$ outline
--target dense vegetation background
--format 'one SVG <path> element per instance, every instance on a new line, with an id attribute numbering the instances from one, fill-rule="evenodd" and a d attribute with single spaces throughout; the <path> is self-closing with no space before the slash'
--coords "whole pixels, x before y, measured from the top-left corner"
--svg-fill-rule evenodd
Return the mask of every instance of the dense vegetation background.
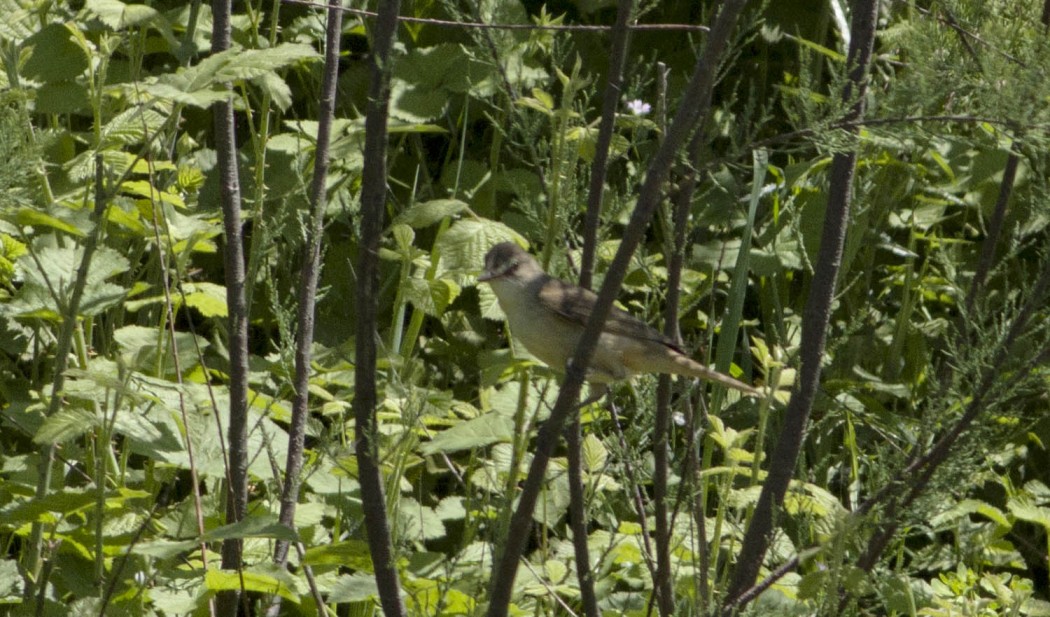
<path id="1" fill-rule="evenodd" d="M 882 1 L 871 61 L 846 62 L 864 1 L 746 3 L 717 62 L 695 68 L 722 2 L 624 2 L 632 29 L 623 70 L 615 68 L 617 4 L 609 1 L 418 1 L 400 6 L 401 23 L 354 9 L 332 23 L 324 5 L 294 2 L 222 3 L 0 0 L 0 486 L 0 611 L 34 615 L 375 614 L 441 615 L 506 614 L 508 606 L 488 602 L 501 555 L 517 568 L 509 601 L 515 614 L 1050 615 L 1050 401 L 1050 203 L 1048 199 L 1050 7 L 1033 0 Z M 582 439 L 535 439 L 558 396 L 560 375 L 534 361 L 509 335 L 491 291 L 475 282 L 487 248 L 508 238 L 528 245 L 553 274 L 576 281 L 594 249 L 596 290 L 612 264 L 678 113 L 692 105 L 701 116 L 656 185 L 663 197 L 623 275 L 620 304 L 657 327 L 670 322 L 694 356 L 767 391 L 756 401 L 705 384 L 640 378 L 579 411 Z M 534 452 L 553 447 L 531 527 L 511 518 Z M 836 211 L 848 216 L 840 263 L 821 244 Z M 605 174 L 595 237 L 585 231 L 591 178 Z M 709 102 L 683 97 L 695 71 L 716 76 Z M 608 112 L 608 164 L 600 128 L 606 83 L 623 75 Z M 799 366 L 807 350 L 820 359 L 811 402 Z M 801 326 L 823 300 L 831 312 L 816 333 Z M 767 484 L 779 472 L 794 471 L 779 494 Z M 507 546 L 525 542 L 520 562 Z"/>

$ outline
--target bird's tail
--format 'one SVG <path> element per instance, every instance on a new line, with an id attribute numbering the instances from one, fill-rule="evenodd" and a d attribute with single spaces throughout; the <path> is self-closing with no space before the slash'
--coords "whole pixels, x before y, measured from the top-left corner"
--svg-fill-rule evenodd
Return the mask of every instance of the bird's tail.
<path id="1" fill-rule="evenodd" d="M 671 358 L 677 368 L 670 372 L 715 382 L 753 397 L 758 397 L 763 395 L 762 391 L 752 386 L 709 368 L 681 354 L 673 354 Z"/>

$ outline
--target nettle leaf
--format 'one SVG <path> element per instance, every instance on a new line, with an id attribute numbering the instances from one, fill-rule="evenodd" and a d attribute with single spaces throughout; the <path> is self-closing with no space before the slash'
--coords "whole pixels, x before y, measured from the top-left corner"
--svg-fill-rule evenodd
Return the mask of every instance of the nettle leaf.
<path id="1" fill-rule="evenodd" d="M 82 182 L 93 178 L 95 174 L 96 151 L 86 150 L 68 161 L 65 165 L 70 180 L 74 182 Z M 105 170 L 115 176 L 121 176 L 133 165 L 136 157 L 133 153 L 118 150 L 102 150 L 101 156 Z"/>
<path id="2" fill-rule="evenodd" d="M 198 310 L 203 317 L 224 317 L 228 315 L 226 302 L 227 296 L 225 286 L 207 282 L 198 283 L 188 283 L 183 286 L 186 292 L 185 299 L 187 305 Z"/>
<path id="3" fill-rule="evenodd" d="M 283 79 L 275 73 L 269 72 L 252 81 L 253 83 L 269 96 L 272 102 L 282 111 L 287 111 L 293 102 L 291 89 Z"/>
<path id="4" fill-rule="evenodd" d="M 44 420 L 43 424 L 33 437 L 33 441 L 38 444 L 55 444 L 65 442 L 79 437 L 100 425 L 100 418 L 94 412 L 73 407 L 67 407 L 59 410 Z"/>
<path id="5" fill-rule="evenodd" d="M 302 44 L 282 44 L 269 49 L 248 49 L 235 48 L 207 57 L 195 66 L 180 70 L 175 73 L 158 76 L 152 83 L 147 83 L 143 88 L 156 96 L 184 104 L 203 108 L 232 96 L 226 85 L 235 81 L 268 79 L 263 85 L 272 95 L 277 94 L 279 104 L 290 96 L 286 92 L 274 90 L 274 79 L 281 80 L 273 72 L 296 62 L 315 59 L 320 57 L 313 48 Z"/>
<path id="6" fill-rule="evenodd" d="M 120 349 L 126 366 L 149 373 L 153 373 L 158 365 L 158 353 L 168 358 L 172 355 L 170 337 L 169 333 L 146 327 L 134 325 L 128 325 L 113 332 L 113 339 Z M 198 365 L 198 348 L 204 351 L 209 345 L 208 341 L 191 333 L 179 331 L 175 333 L 175 341 L 179 357 L 179 365 L 184 373 Z M 175 368 L 170 359 L 165 362 L 169 369 Z"/>
<path id="7" fill-rule="evenodd" d="M 431 316 L 441 316 L 450 304 L 457 298 L 461 291 L 460 286 L 450 279 L 440 279 L 432 281 L 416 278 L 408 279 L 405 291 L 405 296 L 413 305 Z"/>
<path id="8" fill-rule="evenodd" d="M 93 13 L 106 25 L 115 30 L 121 30 L 131 27 L 142 25 L 154 20 L 160 20 L 161 15 L 157 10 L 143 4 L 126 4 L 118 0 L 88 0 L 85 5 L 86 9 Z"/>
<path id="9" fill-rule="evenodd" d="M 31 50 L 29 56 L 22 65 L 22 72 L 27 78 L 44 82 L 57 82 L 69 80 L 82 75 L 89 65 L 89 59 L 84 50 L 76 39 L 76 35 L 71 28 L 76 27 L 53 23 L 46 26 L 23 43 L 23 47 Z"/>
<path id="10" fill-rule="evenodd" d="M 261 77 L 265 74 L 285 67 L 300 61 L 316 59 L 320 57 L 316 50 L 307 45 L 294 43 L 284 43 L 268 49 L 232 49 L 217 55 L 228 57 L 228 61 L 217 71 L 217 78 L 221 81 L 251 80 Z"/>
<path id="11" fill-rule="evenodd" d="M 368 545 L 364 540 L 349 539 L 344 541 L 335 542 L 311 547 L 306 550 L 302 558 L 302 564 L 311 566 L 334 565 L 350 568 L 357 571 L 372 572 L 373 567 Z"/>
<path id="12" fill-rule="evenodd" d="M 439 278 L 451 279 L 461 286 L 468 287 L 476 285 L 476 276 L 483 268 L 484 256 L 491 247 L 503 241 L 515 241 L 522 245 L 527 244 L 523 237 L 505 224 L 487 219 L 465 219 L 456 222 L 437 240 L 436 247 L 441 258 L 437 274 Z"/>
<path id="13" fill-rule="evenodd" d="M 90 107 L 90 100 L 87 88 L 83 85 L 73 80 L 47 82 L 35 91 L 35 104 L 34 111 L 40 114 L 65 114 L 77 112 Z"/>
<path id="14" fill-rule="evenodd" d="M 437 223 L 447 217 L 455 216 L 468 208 L 468 204 L 462 201 L 454 199 L 439 199 L 430 201 L 415 203 L 396 218 L 395 223 L 405 224 L 417 229 L 424 228 Z"/>
<path id="15" fill-rule="evenodd" d="M 355 574 L 343 574 L 338 578 L 329 591 L 328 602 L 335 603 L 358 602 L 378 597 L 378 587 L 372 574 L 357 573 Z M 21 576 L 16 576 L 16 580 L 21 580 Z"/>
<path id="16" fill-rule="evenodd" d="M 141 143 L 149 136 L 160 130 L 166 121 L 167 117 L 151 109 L 140 107 L 134 107 L 118 114 L 103 126 L 100 136 L 100 147 L 104 149 L 114 149 L 133 144 Z"/>
<path id="17" fill-rule="evenodd" d="M 511 441 L 514 433 L 514 425 L 512 417 L 497 413 L 488 413 L 479 417 L 463 422 L 437 434 L 433 439 L 420 445 L 420 452 L 425 456 L 441 453 L 447 453 L 487 446 L 496 443 Z"/>
<path id="18" fill-rule="evenodd" d="M 17 225 L 39 227 L 49 227 L 67 233 L 76 237 L 84 237 L 87 232 L 61 219 L 44 212 L 30 208 L 21 208 L 17 212 L 14 218 Z"/>
<path id="19" fill-rule="evenodd" d="M 28 317 L 59 318 L 70 299 L 76 274 L 83 256 L 83 248 L 69 245 L 60 248 L 54 235 L 45 235 L 34 239 L 32 251 L 37 259 L 21 259 L 25 281 L 7 308 L 15 316 Z M 79 310 L 80 315 L 96 315 L 122 301 L 127 292 L 125 288 L 104 281 L 108 278 L 126 272 L 130 266 L 127 259 L 109 247 L 101 247 L 95 252 L 89 269 Z M 54 297 L 53 293 L 59 296 L 58 302 Z"/>
<path id="20" fill-rule="evenodd" d="M 209 569 L 205 576 L 205 584 L 208 590 L 213 592 L 235 590 L 243 590 L 271 595 L 275 594 L 298 604 L 301 593 L 307 590 L 302 589 L 297 578 L 285 569 L 266 565 L 258 565 L 239 571 L 224 571 L 216 569 Z"/>
<path id="21" fill-rule="evenodd" d="M 445 537 L 446 529 L 442 520 L 430 507 L 424 506 L 414 499 L 410 498 L 402 498 L 398 509 L 399 535 L 417 541 L 435 540 Z"/>

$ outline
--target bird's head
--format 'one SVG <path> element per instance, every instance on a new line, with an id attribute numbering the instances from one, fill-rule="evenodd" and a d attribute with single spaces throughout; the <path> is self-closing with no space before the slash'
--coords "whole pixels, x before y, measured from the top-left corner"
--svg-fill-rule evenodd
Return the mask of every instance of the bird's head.
<path id="1" fill-rule="evenodd" d="M 483 271 L 478 277 L 479 282 L 491 282 L 501 280 L 523 283 L 543 275 L 543 270 L 532 256 L 518 245 L 512 242 L 504 242 L 494 246 L 485 256 L 485 266 Z"/>

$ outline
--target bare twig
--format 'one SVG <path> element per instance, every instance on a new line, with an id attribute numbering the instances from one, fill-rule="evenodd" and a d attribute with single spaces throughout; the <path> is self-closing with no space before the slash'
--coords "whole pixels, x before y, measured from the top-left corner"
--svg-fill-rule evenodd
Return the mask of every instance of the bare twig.
<path id="1" fill-rule="evenodd" d="M 774 512 L 782 503 L 795 469 L 813 403 L 819 383 L 828 322 L 834 297 L 850 209 L 852 185 L 857 155 L 853 151 L 835 155 L 832 165 L 828 202 L 815 271 L 802 322 L 801 364 L 799 380 L 786 411 L 782 430 L 771 458 L 769 472 L 745 536 L 728 591 L 725 614 L 730 614 L 738 605 L 739 598 L 755 581 L 767 550 L 774 527 Z M 848 120 L 863 118 L 865 96 L 876 30 L 877 0 L 863 0 L 854 6 L 851 28 L 853 32 L 848 57 L 850 77 L 842 95 L 844 101 L 852 104 Z"/>
<path id="2" fill-rule="evenodd" d="M 574 24 L 570 25 L 548 24 L 494 24 L 477 21 L 472 22 L 401 16 L 398 20 L 403 22 L 424 24 L 442 27 L 473 29 L 517 30 L 573 31 L 584 32 L 607 32 L 616 30 L 616 26 Z M 671 31 L 704 32 L 708 30 L 706 26 L 691 24 L 632 24 L 627 26 L 630 31 Z M 317 8 L 325 8 L 324 4 L 302 0 L 280 0 L 286 4 L 292 4 Z M 377 13 L 360 9 L 346 8 L 341 9 L 345 12 L 364 17 L 377 18 Z"/>
<path id="3" fill-rule="evenodd" d="M 596 304 L 575 351 L 566 368 L 566 378 L 550 416 L 540 431 L 537 441 L 538 445 L 521 493 L 518 506 L 512 517 L 507 540 L 492 570 L 488 617 L 504 617 L 507 613 L 519 558 L 522 554 L 531 528 L 531 520 L 554 446 L 568 415 L 576 409 L 588 365 L 597 345 L 598 338 L 621 286 L 631 259 L 660 201 L 665 181 L 679 149 L 693 131 L 699 119 L 705 117 L 710 107 L 710 99 L 722 53 L 744 5 L 744 0 L 728 0 L 722 7 L 701 56 L 698 60 L 675 117 L 665 139 L 652 159 L 634 211 L 623 235 L 619 249 L 607 273 Z"/>
<path id="4" fill-rule="evenodd" d="M 240 186 L 238 173 L 233 99 L 229 98 L 213 106 L 213 114 L 220 196 L 226 245 L 223 252 L 229 323 L 229 421 L 227 429 L 228 449 L 227 467 L 229 479 L 227 488 L 226 521 L 231 523 L 243 520 L 247 507 L 248 454 L 247 450 L 248 320 L 245 290 L 245 275 Z M 229 49 L 231 41 L 231 0 L 212 0 L 213 20 L 212 53 L 216 54 Z M 224 540 L 222 547 L 222 568 L 232 570 L 241 570 L 243 543 L 240 538 Z M 243 579 L 241 593 L 226 591 L 219 592 L 217 610 L 222 616 L 235 614 L 238 601 L 244 595 Z"/>
<path id="5" fill-rule="evenodd" d="M 339 9 L 339 0 L 330 0 L 326 33 L 325 63 L 320 102 L 313 180 L 311 186 L 311 215 L 307 239 L 303 246 L 302 265 L 298 298 L 297 333 L 295 356 L 295 394 L 289 431 L 289 442 L 279 521 L 294 530 L 294 517 L 300 488 L 306 427 L 308 416 L 310 363 L 314 332 L 314 315 L 320 267 L 320 251 L 325 209 L 327 201 L 325 187 L 328 173 L 330 136 L 334 115 L 338 74 L 342 13 Z M 281 566 L 286 562 L 289 542 L 280 539 L 275 546 L 274 560 Z"/>
<path id="6" fill-rule="evenodd" d="M 356 450 L 366 532 L 382 609 L 387 617 L 398 617 L 405 614 L 400 595 L 400 585 L 394 556 L 380 464 L 376 413 L 377 399 L 376 376 L 376 332 L 379 247 L 387 194 L 387 139 L 388 109 L 390 94 L 391 52 L 396 34 L 400 0 L 389 0 L 380 4 L 370 61 L 370 82 L 366 115 L 364 157 L 361 194 L 360 250 L 355 295 L 356 341 L 355 392 L 353 406 L 356 422 Z"/>

